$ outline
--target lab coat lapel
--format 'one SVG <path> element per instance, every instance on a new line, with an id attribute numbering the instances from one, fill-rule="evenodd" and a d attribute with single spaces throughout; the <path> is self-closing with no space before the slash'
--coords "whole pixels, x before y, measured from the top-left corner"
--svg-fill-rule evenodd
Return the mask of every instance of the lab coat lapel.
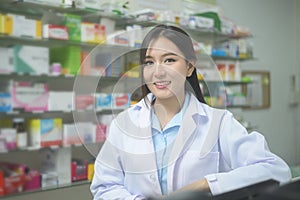
<path id="1" fill-rule="evenodd" d="M 198 108 L 197 100 L 192 94 L 191 96 L 190 103 L 185 112 L 183 116 L 182 123 L 175 141 L 169 158 L 168 179 L 168 190 L 171 191 L 173 190 L 173 181 L 174 169 L 176 161 L 189 147 L 192 143 L 195 135 L 194 133 L 197 126 L 196 127 L 196 122 L 194 118 L 197 114 Z"/>

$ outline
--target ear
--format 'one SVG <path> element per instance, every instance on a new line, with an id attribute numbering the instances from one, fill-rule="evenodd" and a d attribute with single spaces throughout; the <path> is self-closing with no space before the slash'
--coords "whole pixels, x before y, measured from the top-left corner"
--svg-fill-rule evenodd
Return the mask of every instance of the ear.
<path id="1" fill-rule="evenodd" d="M 193 71 L 194 71 L 195 67 L 194 66 L 194 62 L 189 62 L 187 67 L 188 67 L 187 73 L 187 77 L 190 77 L 191 76 Z"/>

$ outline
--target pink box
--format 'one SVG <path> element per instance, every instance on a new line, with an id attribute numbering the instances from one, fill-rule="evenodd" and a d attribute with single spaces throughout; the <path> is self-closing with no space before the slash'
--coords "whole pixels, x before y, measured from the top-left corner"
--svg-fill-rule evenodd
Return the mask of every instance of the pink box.
<path id="1" fill-rule="evenodd" d="M 41 175 L 38 171 L 34 170 L 30 170 L 28 174 L 26 174 L 25 179 L 24 191 L 36 190 L 41 188 Z"/>
<path id="2" fill-rule="evenodd" d="M 48 102 L 49 96 L 48 85 L 44 83 L 33 83 L 29 81 L 23 81 L 17 82 L 17 81 L 13 83 L 12 90 L 12 96 L 13 108 L 21 108 L 25 110 L 26 111 L 47 111 L 48 109 Z"/>

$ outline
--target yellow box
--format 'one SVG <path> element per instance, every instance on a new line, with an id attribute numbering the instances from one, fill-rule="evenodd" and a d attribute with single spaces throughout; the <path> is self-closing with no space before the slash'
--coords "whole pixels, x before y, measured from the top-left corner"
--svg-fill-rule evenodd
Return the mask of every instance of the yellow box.
<path id="1" fill-rule="evenodd" d="M 0 33 L 8 35 L 12 35 L 13 29 L 13 18 L 10 16 L 3 14 L 0 13 Z"/>
<path id="2" fill-rule="evenodd" d="M 94 174 L 94 163 L 89 163 L 91 164 L 88 164 L 87 176 L 87 180 L 90 181 L 92 181 Z"/>
<path id="3" fill-rule="evenodd" d="M 36 38 L 42 38 L 42 21 L 40 20 L 36 20 Z"/>
<path id="4" fill-rule="evenodd" d="M 54 118 L 52 119 L 32 119 L 28 121 L 29 142 L 31 147 L 43 147 L 56 146 L 60 146 L 62 143 L 62 119 L 60 118 Z"/>

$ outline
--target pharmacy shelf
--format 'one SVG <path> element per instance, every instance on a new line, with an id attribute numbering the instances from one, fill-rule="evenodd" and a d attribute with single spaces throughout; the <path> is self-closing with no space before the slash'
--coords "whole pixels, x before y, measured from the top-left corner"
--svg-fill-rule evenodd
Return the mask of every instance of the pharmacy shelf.
<path id="1" fill-rule="evenodd" d="M 35 190 L 21 192 L 7 195 L 3 196 L 0 196 L 0 199 L 15 199 L 23 196 L 23 198 L 29 195 L 35 195 L 37 193 L 48 191 L 50 192 L 54 190 L 58 190 L 65 189 L 78 186 L 89 185 L 91 184 L 91 182 L 87 180 L 83 180 L 79 181 L 73 182 L 69 184 L 64 184 L 64 185 L 48 187 Z"/>
<path id="2" fill-rule="evenodd" d="M 191 27 L 175 24 L 174 22 L 166 21 L 154 21 L 156 20 L 141 21 L 131 18 L 132 19 L 127 19 L 123 25 L 128 25 L 135 24 L 140 25 L 143 27 L 150 27 L 155 26 L 161 24 L 170 25 L 174 25 L 179 27 L 183 29 L 190 34 L 193 38 L 197 38 L 206 41 L 213 41 L 216 43 L 224 42 L 230 40 L 236 39 L 249 38 L 253 36 L 250 34 L 231 34 L 223 33 L 219 31 L 214 29 L 202 28 Z"/>
<path id="3" fill-rule="evenodd" d="M 41 38 L 41 39 L 22 36 L 21 37 L 15 36 L 10 36 L 2 34 L 0 34 L 0 46 L 5 47 L 12 46 L 17 44 L 39 46 L 51 47 L 72 46 L 79 46 L 89 48 L 102 47 L 107 49 L 116 50 L 127 50 L 125 51 L 132 50 L 136 50 L 136 48 L 128 47 L 130 46 L 115 45 L 99 43 L 89 43 L 66 40 L 53 39 Z"/>
<path id="4" fill-rule="evenodd" d="M 99 10 L 94 9 L 82 8 L 80 6 L 76 6 L 76 4 L 68 5 L 59 4 L 55 3 L 50 4 L 52 3 L 50 1 L 44 2 L 40 1 L 38 2 L 34 0 L 1 0 L 1 4 L 0 11 L 5 12 L 9 12 L 28 16 L 41 18 L 45 13 L 45 12 L 56 13 L 67 13 L 72 14 L 79 15 L 84 17 L 85 16 L 89 18 L 92 17 L 104 17 L 109 18 L 115 20 L 120 20 L 124 19 L 124 16 L 120 16 L 119 14 L 112 12 L 108 12 L 104 10 L 99 9 Z"/>
<path id="5" fill-rule="evenodd" d="M 101 142 L 91 143 L 69 144 L 71 145 L 56 145 L 45 147 L 28 147 L 20 149 L 13 149 L 1 152 L 0 150 L 0 156 L 4 154 L 11 153 L 16 153 L 21 152 L 21 153 L 25 151 L 29 152 L 34 151 L 38 151 L 42 149 L 46 149 L 49 148 L 55 150 L 55 149 L 64 148 L 70 148 L 68 147 L 75 148 L 82 148 L 82 147 L 90 149 L 100 148 L 104 143 L 104 141 Z"/>

